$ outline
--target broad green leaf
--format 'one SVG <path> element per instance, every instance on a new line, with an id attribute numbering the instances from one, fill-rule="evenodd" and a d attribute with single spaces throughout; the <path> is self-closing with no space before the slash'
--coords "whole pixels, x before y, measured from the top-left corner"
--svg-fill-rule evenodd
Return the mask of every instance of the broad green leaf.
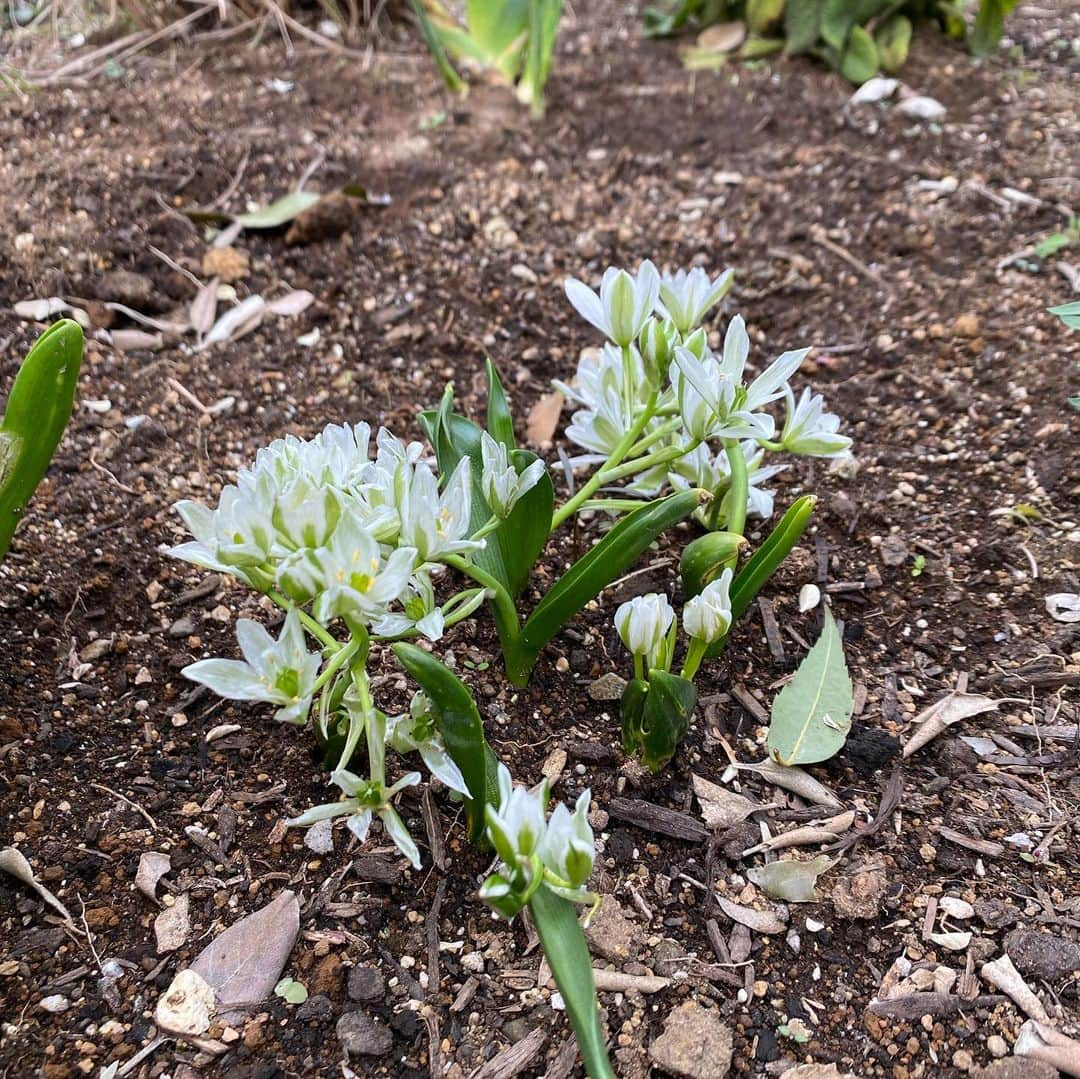
<path id="1" fill-rule="evenodd" d="M 497 370 L 489 357 L 486 362 L 488 383 L 487 426 L 488 434 L 506 447 L 508 451 L 514 449 L 516 444 L 512 417 L 502 383 Z"/>
<path id="2" fill-rule="evenodd" d="M 568 900 L 556 895 L 545 886 L 541 886 L 530 900 L 529 910 L 547 961 L 563 999 L 574 1030 L 587 1075 L 592 1079 L 617 1079 L 608 1058 L 601 1024 L 593 971 L 587 944 L 579 923 L 576 908 Z"/>
<path id="3" fill-rule="evenodd" d="M 988 56 L 995 51 L 1004 33 L 1004 19 L 1017 7 L 1018 0 L 981 0 L 972 31 L 971 40 L 971 51 L 976 56 Z"/>
<path id="4" fill-rule="evenodd" d="M 46 330 L 33 345 L 15 377 L 0 426 L 0 562 L 4 558 L 15 530 L 31 497 L 45 474 L 70 418 L 83 355 L 84 336 L 79 324 L 69 319 L 61 319 Z"/>
<path id="5" fill-rule="evenodd" d="M 809 861 L 790 860 L 776 861 L 763 866 L 747 869 L 747 876 L 752 883 L 759 887 L 770 897 L 789 902 L 815 902 L 818 898 L 815 888 L 817 878 L 834 864 L 827 856 L 821 855 Z"/>
<path id="6" fill-rule="evenodd" d="M 633 678 L 626 686 L 621 701 L 623 747 L 627 754 L 639 752 L 643 764 L 655 773 L 661 770 L 673 756 L 688 728 L 697 700 L 697 691 L 692 681 L 663 671 L 655 670 L 650 673 L 648 682 Z"/>
<path id="7" fill-rule="evenodd" d="M 875 31 L 874 38 L 882 69 L 889 74 L 899 70 L 906 62 L 912 34 L 912 25 L 910 20 L 902 15 L 896 15 Z"/>
<path id="8" fill-rule="evenodd" d="M 490 802 L 498 803 L 496 774 L 497 762 L 485 739 L 482 721 L 470 691 L 448 668 L 432 655 L 407 642 L 398 642 L 391 647 L 402 666 L 421 687 L 432 704 L 432 716 L 450 755 L 461 772 L 470 793 L 466 806 L 470 838 L 476 844 L 484 835 L 484 806 Z"/>
<path id="9" fill-rule="evenodd" d="M 783 765 L 795 765 L 819 762 L 831 758 L 843 745 L 850 729 L 854 703 L 852 683 L 845 663 L 840 635 L 831 613 L 826 609 L 823 633 L 804 659 L 793 677 L 774 699 L 768 738 L 769 751 L 774 760 Z"/>
<path id="10" fill-rule="evenodd" d="M 529 0 L 468 0 L 466 7 L 468 34 L 488 65 L 499 71 L 508 81 L 512 81 L 521 69 L 522 55 L 529 29 Z"/>
<path id="11" fill-rule="evenodd" d="M 506 520 L 495 530 L 487 535 L 485 548 L 473 555 L 474 563 L 500 581 L 513 596 L 519 595 L 527 583 L 532 569 L 548 538 L 554 502 L 554 490 L 549 474 L 545 472 L 540 481 L 522 497 Z M 481 480 L 482 472 L 481 427 L 451 411 L 453 402 L 452 390 L 448 387 L 438 411 L 421 413 L 420 422 L 435 449 L 440 475 L 445 478 L 452 474 L 462 457 L 469 456 L 471 463 L 472 495 L 471 528 L 474 532 L 488 521 L 491 514 L 483 495 Z M 528 450 L 515 450 L 509 456 L 519 474 L 537 457 Z"/>
<path id="12" fill-rule="evenodd" d="M 779 23 L 784 14 L 785 0 L 747 0 L 745 17 L 748 29 L 751 34 L 764 35 Z"/>
<path id="13" fill-rule="evenodd" d="M 668 528 L 689 516 L 700 504 L 700 492 L 693 488 L 646 504 L 620 521 L 554 584 L 526 621 L 522 629 L 521 644 L 528 661 L 528 669 L 508 670 L 511 681 L 519 685 L 524 684 L 532 664 L 548 641 L 578 612 L 609 584 L 628 569 L 654 540 Z"/>
<path id="14" fill-rule="evenodd" d="M 842 52 L 847 44 L 849 35 L 856 22 L 855 4 L 850 0 L 824 0 L 821 12 L 820 37 L 832 48 Z"/>
<path id="15" fill-rule="evenodd" d="M 704 6 L 703 0 L 678 0 L 666 11 L 659 8 L 647 8 L 643 14 L 645 36 L 658 37 L 670 36 L 684 27 L 690 18 L 700 13 Z"/>
<path id="16" fill-rule="evenodd" d="M 823 4 L 821 0 L 787 0 L 784 15 L 784 29 L 786 41 L 784 51 L 786 55 L 797 55 L 807 52 L 814 47 L 820 37 Z"/>
<path id="17" fill-rule="evenodd" d="M 294 191 L 255 211 L 237 216 L 233 219 L 247 229 L 275 229 L 295 219 L 298 215 L 318 202 L 321 196 L 316 193 L 308 191 Z"/>
<path id="18" fill-rule="evenodd" d="M 852 28 L 841 63 L 841 72 L 850 82 L 861 85 L 878 73 L 880 64 L 877 47 L 872 36 L 861 26 L 856 25 Z"/>
<path id="19" fill-rule="evenodd" d="M 1068 328 L 1075 329 L 1080 329 L 1080 300 L 1070 303 L 1049 308 L 1049 312 L 1057 316 Z"/>

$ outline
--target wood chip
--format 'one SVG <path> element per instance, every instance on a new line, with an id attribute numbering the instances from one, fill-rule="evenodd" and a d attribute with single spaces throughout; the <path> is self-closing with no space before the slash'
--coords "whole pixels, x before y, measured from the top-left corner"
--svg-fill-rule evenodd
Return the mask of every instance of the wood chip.
<path id="1" fill-rule="evenodd" d="M 938 834 L 941 838 L 972 851 L 990 857 L 998 857 L 1005 853 L 1004 845 L 996 842 L 978 839 L 944 826 L 938 828 Z"/>
<path id="2" fill-rule="evenodd" d="M 525 1070 L 535 1058 L 545 1044 L 547 1035 L 543 1026 L 538 1026 L 514 1044 L 504 1049 L 471 1074 L 471 1079 L 510 1079 Z"/>
<path id="3" fill-rule="evenodd" d="M 689 815 L 638 799 L 613 798 L 608 807 L 610 815 L 652 833 L 696 843 L 704 843 L 709 837 L 710 833 L 702 824 Z"/>
<path id="4" fill-rule="evenodd" d="M 756 932 L 768 935 L 784 932 L 787 927 L 787 912 L 782 908 L 766 909 L 760 910 L 743 906 L 718 895 L 717 902 L 723 912 L 732 920 Z"/>

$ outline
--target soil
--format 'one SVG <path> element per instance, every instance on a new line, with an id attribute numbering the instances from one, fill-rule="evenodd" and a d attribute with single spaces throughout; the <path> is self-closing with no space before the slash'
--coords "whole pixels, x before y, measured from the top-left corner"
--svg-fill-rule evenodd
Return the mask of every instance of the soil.
<path id="1" fill-rule="evenodd" d="M 600 674 L 629 671 L 609 620 L 616 600 L 659 586 L 677 595 L 677 532 L 652 557 L 653 571 L 626 580 L 552 642 L 524 692 L 502 680 L 487 618 L 457 628 L 442 645 L 477 692 L 495 751 L 530 783 L 558 750 L 568 754 L 555 794 L 568 802 L 589 785 L 603 822 L 596 888 L 618 901 L 634 939 L 596 963 L 673 977 L 659 994 L 601 994 L 619 1074 L 643 1075 L 667 1015 L 689 998 L 708 1003 L 733 1035 L 735 1075 L 772 1075 L 809 1060 L 868 1076 L 960 1075 L 1012 1043 L 1025 1016 L 990 988 L 962 1010 L 897 1019 L 867 1011 L 894 958 L 977 971 L 1018 925 L 1063 949 L 1080 931 L 1079 740 L 1080 624 L 1052 620 L 1045 596 L 1080 591 L 1080 459 L 1075 394 L 1080 341 L 1045 310 L 1069 298 L 1069 248 L 1042 261 L 1028 251 L 1080 206 L 1076 5 L 1046 3 L 1009 23 L 1017 48 L 981 65 L 929 30 L 919 35 L 903 81 L 948 107 L 943 125 L 924 125 L 882 108 L 845 109 L 850 86 L 806 61 L 687 74 L 672 42 L 645 42 L 623 4 L 580 3 L 562 35 L 545 119 L 535 123 L 497 86 L 448 100 L 416 39 L 394 30 L 364 63 L 304 46 L 193 43 L 134 61 L 117 75 L 1 98 L 0 384 L 8 385 L 37 328 L 10 312 L 12 301 L 56 295 L 83 302 L 101 326 L 115 317 L 103 300 L 163 315 L 193 299 L 196 286 L 152 249 L 201 278 L 208 235 L 178 210 L 224 200 L 233 213 L 285 194 L 314 162 L 313 190 L 358 183 L 392 198 L 387 206 L 346 206 L 307 235 L 247 231 L 235 244 L 250 257 L 236 294 L 311 289 L 317 302 L 297 318 L 276 317 L 224 347 L 119 351 L 91 339 L 73 423 L 0 572 L 0 799 L 4 833 L 75 916 L 75 929 L 10 877 L 0 882 L 2 1075 L 58 1078 L 129 1060 L 152 1041 L 155 998 L 216 933 L 289 887 L 301 898 L 301 935 L 286 972 L 323 1000 L 305 1011 L 272 997 L 217 1059 L 168 1041 L 134 1067 L 134 1075 L 339 1075 L 338 1018 L 357 1010 L 389 1027 L 392 1051 L 350 1061 L 356 1074 L 470 1074 L 537 1029 L 519 1074 L 575 1075 L 573 1047 L 527 924 L 495 922 L 474 896 L 487 864 L 467 846 L 456 807 L 437 797 L 446 855 L 413 873 L 381 836 L 316 856 L 281 820 L 328 797 L 305 734 L 274 726 L 266 710 L 220 702 L 185 683 L 178 670 L 204 655 L 235 655 L 235 618 L 267 615 L 245 590 L 164 555 L 183 535 L 171 504 L 183 497 L 210 499 L 271 438 L 362 418 L 416 436 L 415 416 L 453 379 L 464 408 L 479 414 L 483 356 L 492 355 L 510 385 L 518 423 L 594 339 L 561 296 L 565 275 L 595 279 L 607 264 L 733 265 L 757 363 L 790 346 L 818 345 L 805 373 L 854 437 L 857 468 L 795 460 L 777 483 L 778 508 L 808 489 L 822 496 L 813 527 L 767 592 L 779 629 L 768 636 L 756 607 L 698 681 L 703 703 L 682 751 L 660 776 L 645 775 L 619 748 L 617 708 L 585 692 Z M 739 853 L 759 832 L 677 840 L 629 821 L 626 798 L 700 818 L 690 775 L 720 781 L 730 749 L 744 763 L 763 757 L 761 712 L 819 631 L 821 609 L 799 614 L 799 587 L 816 580 L 842 625 L 861 710 L 845 751 L 813 772 L 866 824 L 886 792 L 909 720 L 962 680 L 1000 706 L 950 729 L 902 764 L 900 807 L 821 879 L 819 903 L 791 906 L 788 932 L 753 935 L 743 961 L 720 967 L 746 940 L 709 896 L 759 904 Z M 159 957 L 152 924 L 159 908 L 133 887 L 141 853 L 169 852 L 165 891 L 189 896 L 192 938 Z M 1036 964 L 1024 972 L 1067 1031 L 1079 1023 L 1077 973 Z M 969 945 L 955 953 L 925 935 L 943 927 L 926 908 L 947 895 L 976 903 Z M 522 604 L 532 605 L 596 526 L 555 538 Z M 784 804 L 771 826 L 808 817 L 797 800 L 742 772 L 744 793 Z M 381 659 L 388 707 L 406 700 L 405 677 Z M 982 759 L 960 735 L 999 739 L 999 759 Z M 425 835 L 418 797 L 402 803 L 414 835 Z M 483 1075 L 514 1075 L 502 1056 Z"/>

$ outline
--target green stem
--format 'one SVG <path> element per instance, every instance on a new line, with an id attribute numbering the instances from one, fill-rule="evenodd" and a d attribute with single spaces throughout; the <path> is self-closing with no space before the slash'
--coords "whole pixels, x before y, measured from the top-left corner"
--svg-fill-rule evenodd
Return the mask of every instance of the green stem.
<path id="1" fill-rule="evenodd" d="M 603 467 L 569 500 L 553 514 L 550 532 L 554 532 L 565 520 L 579 509 L 596 491 L 604 482 L 604 471 L 621 463 L 636 442 L 653 414 L 658 394 L 654 391 L 643 411 L 609 456 Z"/>
<path id="2" fill-rule="evenodd" d="M 764 449 L 773 452 L 782 452 L 786 449 L 782 442 L 778 442 L 762 439 L 758 439 L 757 444 Z"/>
<path id="3" fill-rule="evenodd" d="M 680 677 L 692 681 L 706 652 L 707 645 L 705 641 L 695 638 L 690 638 L 688 649 Z"/>
<path id="4" fill-rule="evenodd" d="M 307 630 L 323 644 L 325 649 L 335 653 L 344 646 L 337 640 L 320 624 L 312 617 L 274 589 L 268 589 L 263 593 L 273 602 L 287 612 L 296 609 L 300 620 Z"/>
<path id="5" fill-rule="evenodd" d="M 693 441 L 687 447 L 677 446 L 668 446 L 644 457 L 628 461 L 617 466 L 610 466 L 602 469 L 599 475 L 600 484 L 607 484 L 632 475 L 645 472 L 659 465 L 664 464 L 682 457 L 694 450 L 700 441 Z"/>
<path id="6" fill-rule="evenodd" d="M 623 513 L 632 512 L 647 503 L 640 499 L 600 498 L 602 499 L 590 499 L 579 508 L 583 510 L 598 510 L 616 513 Z"/>
<path id="7" fill-rule="evenodd" d="M 633 658 L 635 677 L 639 682 L 645 679 L 644 659 L 643 654 L 639 653 L 635 653 Z"/>
<path id="8" fill-rule="evenodd" d="M 334 676 L 341 667 L 352 659 L 359 649 L 359 643 L 351 641 L 332 656 L 314 684 L 312 690 L 313 696 L 321 690 Z"/>
<path id="9" fill-rule="evenodd" d="M 492 600 L 504 618 L 511 624 L 518 624 L 517 612 L 512 597 L 500 581 L 471 562 L 457 555 L 445 555 L 443 561 L 472 579 L 492 593 Z"/>
<path id="10" fill-rule="evenodd" d="M 469 539 L 476 540 L 482 538 L 494 531 L 503 523 L 503 519 L 493 514 Z"/>
<path id="11" fill-rule="evenodd" d="M 681 427 L 683 422 L 680 416 L 659 426 L 647 435 L 643 437 L 630 449 L 628 456 L 637 456 L 650 446 L 675 432 Z"/>
<path id="12" fill-rule="evenodd" d="M 730 484 L 728 493 L 729 507 L 729 516 L 725 527 L 728 532 L 741 535 L 745 532 L 749 492 L 749 480 L 746 460 L 739 441 L 735 439 L 724 439 L 724 448 L 729 462 L 730 474 Z M 714 493 L 713 505 L 709 514 L 710 527 L 715 530 L 718 525 L 720 509 L 723 503 L 723 497 L 719 488 Z"/>

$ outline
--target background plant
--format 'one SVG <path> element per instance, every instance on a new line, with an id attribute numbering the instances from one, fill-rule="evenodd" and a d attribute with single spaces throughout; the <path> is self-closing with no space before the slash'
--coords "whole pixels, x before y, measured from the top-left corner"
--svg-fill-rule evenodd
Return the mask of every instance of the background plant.
<path id="1" fill-rule="evenodd" d="M 83 333 L 78 323 L 62 318 L 41 335 L 23 362 L 12 387 L 0 427 L 0 562 L 4 558 L 15 530 L 29 501 L 45 473 L 70 418 L 83 355 Z"/>
<path id="2" fill-rule="evenodd" d="M 515 87 L 518 99 L 531 107 L 536 116 L 544 112 L 544 88 L 550 71 L 562 8 L 562 0 L 466 0 L 464 27 L 439 0 L 409 0 L 418 21 L 426 43 L 448 88 L 455 92 L 464 92 L 466 86 L 450 59 L 450 55 L 495 73 L 507 83 Z"/>
<path id="3" fill-rule="evenodd" d="M 914 28 L 917 23 L 934 23 L 950 38 L 967 41 L 975 56 L 990 55 L 1002 39 L 1005 18 L 1017 6 L 1018 0 L 980 0 L 970 30 L 964 14 L 969 4 L 962 0 L 676 0 L 668 5 L 649 8 L 644 13 L 645 33 L 650 36 L 668 36 L 690 26 L 703 27 L 726 21 L 743 20 L 749 35 L 742 47 L 742 55 L 749 59 L 780 52 L 789 55 L 808 54 L 820 59 L 854 83 L 862 83 L 882 71 L 891 73 L 900 69 L 906 60 Z"/>

